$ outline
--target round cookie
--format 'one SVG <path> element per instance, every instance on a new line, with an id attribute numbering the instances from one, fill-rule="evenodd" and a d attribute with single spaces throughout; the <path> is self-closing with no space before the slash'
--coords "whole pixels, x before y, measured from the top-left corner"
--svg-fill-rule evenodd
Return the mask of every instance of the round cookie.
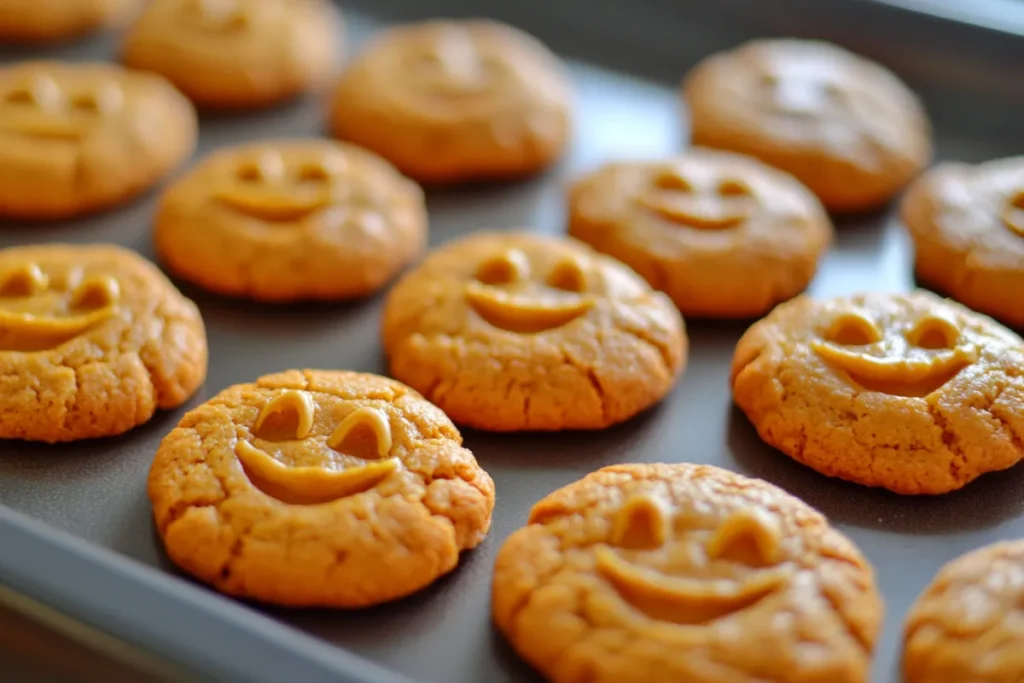
<path id="1" fill-rule="evenodd" d="M 777 303 L 803 292 L 816 272 L 818 259 L 832 241 L 833 227 L 818 199 L 792 177 L 746 156 L 696 147 L 684 155 L 664 160 L 609 163 L 574 183 L 568 192 L 569 234 L 624 262 L 644 277 L 653 287 L 667 293 L 684 316 L 735 318 L 764 315 Z"/>
<path id="2" fill-rule="evenodd" d="M 457 567 L 460 551 L 478 546 L 489 529 L 494 499 L 493 481 L 461 443 L 460 434 L 441 411 L 403 384 L 379 376 L 343 371 L 296 370 L 260 377 L 255 383 L 232 386 L 188 414 L 160 445 L 147 482 L 156 524 L 171 559 L 186 571 L 227 594 L 290 606 L 353 608 L 383 603 L 418 591 Z"/>
<path id="3" fill-rule="evenodd" d="M 682 90 L 690 111 L 692 143 L 750 154 L 795 176 L 816 194 L 829 210 L 844 212 L 870 210 L 884 204 L 931 162 L 932 155 L 931 126 L 920 100 L 887 68 L 826 42 L 789 39 L 755 40 L 729 51 L 711 55 L 696 66 L 686 77 Z"/>
<path id="4" fill-rule="evenodd" d="M 182 277 L 214 292 L 266 301 L 288 301 L 306 299 L 344 299 L 364 296 L 378 289 L 421 253 L 426 241 L 427 217 L 422 190 L 376 155 L 348 144 L 314 139 L 260 141 L 214 152 L 172 185 L 161 198 L 157 212 L 154 240 L 162 261 Z"/>
<path id="5" fill-rule="evenodd" d="M 731 371 L 733 397 L 767 443 L 823 474 L 904 494 L 939 494 L 959 489 L 984 473 L 1008 468 L 1023 458 L 1024 430 L 1024 340 L 991 319 L 927 292 L 918 291 L 907 294 L 871 293 L 820 301 L 804 296 L 780 305 L 746 332 L 737 345 Z"/>
<path id="6" fill-rule="evenodd" d="M 59 41 L 77 37 L 105 27 L 115 26 L 130 18 L 141 6 L 140 0 L 0 0 L 0 41 L 25 42 L 33 43 Z"/>
<path id="7" fill-rule="evenodd" d="M 955 163 L 940 164 L 912 185 L 904 198 L 901 208 L 902 217 L 915 244 L 917 277 L 923 283 L 941 290 L 973 309 L 991 315 L 1017 327 L 1024 326 L 1024 157 L 1015 157 L 974 165 Z"/>
<path id="8" fill-rule="evenodd" d="M 195 112 L 188 100 L 161 77 L 102 63 L 68 63 L 39 61 L 18 63 L 0 69 L 0 217 L 27 220 L 50 220 L 67 218 L 122 203 L 149 188 L 191 156 L 196 146 L 198 124 Z"/>
<path id="9" fill-rule="evenodd" d="M 870 565 L 851 541 L 831 527 L 821 514 L 773 485 L 710 466 L 685 464 L 629 464 L 606 467 L 552 493 L 532 507 L 527 526 L 511 534 L 497 556 L 492 589 L 493 618 L 515 650 L 553 683 L 660 683 L 692 682 L 867 683 L 871 657 L 884 609 Z"/>
<path id="10" fill-rule="evenodd" d="M 432 21 L 390 28 L 378 36 L 353 61 L 337 86 L 330 112 L 330 126 L 335 135 L 380 153 L 412 178 L 434 184 L 516 177 L 534 173 L 554 162 L 564 152 L 570 136 L 572 99 L 568 77 L 556 56 L 534 38 L 508 25 L 482 20 Z"/>
<path id="11" fill-rule="evenodd" d="M 993 544 L 965 554 L 944 566 L 911 608 L 905 623 L 903 669 L 905 683 L 1015 683 L 1024 679 L 1024 650 L 1019 646 L 1024 637 L 1024 613 L 1021 606 L 1024 601 L 1024 541 L 1017 540 Z"/>
<path id="12" fill-rule="evenodd" d="M 172 409 L 184 403 L 204 381 L 207 367 L 207 347 L 203 322 L 195 305 L 183 297 L 155 266 L 133 252 L 115 246 L 53 244 L 0 249 L 0 439 L 61 442 L 120 434 L 148 421 L 157 409 Z"/>
<path id="13" fill-rule="evenodd" d="M 331 76 L 339 50 L 337 34 L 343 30 L 340 16 L 328 0 L 152 0 L 128 34 L 122 47 L 121 59 L 128 65 L 161 74 L 170 80 L 198 105 L 207 108 L 241 108 L 260 107 L 291 99 L 307 90 L 324 84 Z"/>
<path id="14" fill-rule="evenodd" d="M 422 392 L 458 424 L 490 431 L 600 429 L 625 420 L 658 402 L 670 391 L 686 365 L 687 341 L 683 321 L 669 299 L 619 262 L 599 254 L 579 242 L 519 232 L 481 232 L 438 248 L 393 287 L 385 305 L 382 336 L 392 375 Z"/>

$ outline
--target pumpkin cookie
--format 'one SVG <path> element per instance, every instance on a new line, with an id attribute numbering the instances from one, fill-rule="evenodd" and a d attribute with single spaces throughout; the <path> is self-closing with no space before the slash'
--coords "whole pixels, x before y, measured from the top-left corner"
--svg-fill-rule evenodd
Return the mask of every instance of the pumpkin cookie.
<path id="1" fill-rule="evenodd" d="M 828 216 L 815 196 L 790 176 L 743 155 L 696 148 L 682 156 L 662 161 L 610 163 L 575 183 L 569 190 L 569 233 L 634 268 L 655 288 L 668 293 L 684 316 L 747 317 L 765 314 L 778 302 L 796 296 L 808 286 L 816 271 L 818 258 L 831 242 L 833 230 Z"/>
<path id="2" fill-rule="evenodd" d="M 117 25 L 130 18 L 141 5 L 141 0 L 0 0 L 0 40 L 20 42 L 50 42 L 74 38 L 96 30 Z"/>
<path id="3" fill-rule="evenodd" d="M 821 301 L 804 296 L 781 305 L 745 333 L 736 347 L 731 376 L 734 399 L 767 443 L 822 473 L 870 486 L 883 487 L 902 494 L 938 494 L 961 488 L 984 473 L 1008 468 L 1024 457 L 1024 340 L 990 319 L 925 291 L 906 294 L 864 294 Z"/>
<path id="4" fill-rule="evenodd" d="M 621 422 L 662 400 L 686 365 L 687 340 L 682 319 L 669 300 L 623 265 L 575 241 L 516 232 L 483 232 L 446 245 L 429 255 L 419 267 L 402 278 L 390 292 L 384 312 L 383 341 L 393 375 L 425 394 L 459 424 L 491 431 L 597 429 Z"/>
<path id="5" fill-rule="evenodd" d="M 562 154 L 568 142 L 571 125 L 571 95 L 567 76 L 557 58 L 534 38 L 514 28 L 491 21 L 433 21 L 391 28 L 379 36 L 353 61 L 336 89 L 329 120 L 335 135 L 378 152 L 411 177 L 431 184 L 525 176 L 546 167 Z"/>
<path id="6" fill-rule="evenodd" d="M 870 565 L 850 540 L 829 525 L 823 515 L 773 485 L 710 466 L 684 464 L 607 466 L 547 496 L 532 508 L 527 526 L 513 533 L 498 554 L 493 581 L 493 619 L 517 651 L 553 683 L 673 683 L 681 681 L 808 683 L 816 681 L 863 683 L 869 680 L 870 660 L 884 609 Z"/>
<path id="7" fill-rule="evenodd" d="M 60 219 L 118 204 L 146 190 L 188 158 L 196 148 L 197 117 L 190 103 L 163 78 L 99 63 L 25 62 L 0 69 L 0 217 L 29 220 Z"/>
<path id="8" fill-rule="evenodd" d="M 457 567 L 460 551 L 478 546 L 489 529 L 494 499 L 493 481 L 461 443 L 461 435 L 442 412 L 406 386 L 379 376 L 341 371 L 295 370 L 259 378 L 255 383 L 230 387 L 188 414 L 161 444 L 149 476 L 148 488 L 157 527 L 171 559 L 183 569 L 227 594 L 290 606 L 361 607 L 389 601 L 418 591 Z"/>
<path id="9" fill-rule="evenodd" d="M 828 209 L 836 211 L 864 211 L 882 206 L 930 162 L 932 155 L 931 127 L 920 100 L 894 74 L 882 66 L 831 44 L 815 41 L 786 39 L 753 41 L 735 49 L 710 56 L 696 66 L 684 81 L 684 96 L 690 110 L 692 142 L 749 154 L 792 174 L 816 193 Z"/>
<path id="10" fill-rule="evenodd" d="M 167 190 L 160 202 L 156 218 L 155 243 L 162 260 L 177 274 L 211 291 L 267 301 L 310 299 L 343 299 L 367 295 L 382 286 L 423 251 L 428 221 L 421 189 L 374 154 L 343 143 L 314 139 L 306 140 L 261 141 L 213 153 Z"/>
<path id="11" fill-rule="evenodd" d="M 55 442 L 116 435 L 148 421 L 157 409 L 172 409 L 184 403 L 204 381 L 207 367 L 207 348 L 203 323 L 196 305 L 182 296 L 154 265 L 125 248 L 103 245 L 78 246 L 55 244 L 0 249 L 0 438 Z"/>
<path id="12" fill-rule="evenodd" d="M 974 166 L 960 163 L 942 163 L 912 185 L 902 203 L 902 217 L 914 241 L 916 252 L 916 270 L 919 280 L 952 296 L 971 308 L 996 317 L 1013 326 L 1024 326 L 1024 156 L 998 160 Z"/>

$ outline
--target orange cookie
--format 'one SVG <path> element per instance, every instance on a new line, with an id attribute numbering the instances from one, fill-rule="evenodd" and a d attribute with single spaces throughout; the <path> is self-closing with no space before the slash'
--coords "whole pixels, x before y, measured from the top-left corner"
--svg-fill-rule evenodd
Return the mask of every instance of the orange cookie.
<path id="1" fill-rule="evenodd" d="M 423 182 L 442 183 L 521 176 L 535 172 L 555 161 L 566 148 L 571 128 L 571 94 L 567 76 L 557 58 L 534 38 L 514 28 L 491 21 L 432 21 L 393 28 L 382 33 L 354 60 L 336 89 L 329 120 L 334 134 L 380 153 L 405 173 Z"/>
<path id="2" fill-rule="evenodd" d="M 128 70 L 113 65 L 95 63 L 25 62 L 0 69 L 0 217 L 30 220 L 61 219 L 118 204 L 146 190 L 190 157 L 196 147 L 197 119 L 190 102 L 161 77 Z"/>
<path id="3" fill-rule="evenodd" d="M 660 161 L 610 163 L 573 184 L 569 192 L 569 233 L 632 267 L 654 287 L 667 293 L 684 316 L 745 317 L 763 315 L 779 302 L 803 292 L 815 274 L 819 258 L 831 242 L 833 230 L 829 218 L 817 198 L 792 177 L 746 156 L 696 147 L 685 155 Z"/>
<path id="4" fill-rule="evenodd" d="M 364 296 L 378 289 L 421 253 L 426 241 L 427 217 L 422 190 L 376 155 L 353 146 L 325 139 L 260 141 L 214 152 L 166 191 L 158 207 L 154 240 L 162 260 L 178 275 L 214 292 L 266 301 L 287 301 L 305 299 L 344 299 Z"/>
<path id="5" fill-rule="evenodd" d="M 737 344 L 731 374 L 734 399 L 767 443 L 826 475 L 906 494 L 938 494 L 961 488 L 984 473 L 1008 468 L 1024 457 L 1024 341 L 994 321 L 925 291 L 906 294 L 864 294 L 821 301 L 804 296 L 779 306 L 768 316 L 751 327 Z"/>
<path id="6" fill-rule="evenodd" d="M 834 45 L 813 40 L 756 40 L 729 51 L 713 55 L 698 64 L 684 81 L 684 95 L 690 111 L 693 144 L 728 149 L 758 157 L 769 164 L 792 174 L 818 195 L 828 209 L 836 211 L 870 210 L 884 204 L 929 163 L 932 157 L 931 127 L 921 103 L 905 84 L 886 68 Z"/>
<path id="7" fill-rule="evenodd" d="M 608 466 L 547 496 L 533 507 L 527 526 L 512 534 L 498 554 L 493 581 L 492 617 L 518 653 L 554 683 L 677 683 L 681 681 L 727 683 L 864 683 L 869 680 L 871 657 L 884 609 L 870 565 L 850 540 L 829 525 L 823 515 L 773 485 L 710 466 L 661 464 Z"/>
<path id="8" fill-rule="evenodd" d="M 148 488 L 157 527 L 171 559 L 183 569 L 227 594 L 285 605 L 354 608 L 386 602 L 418 591 L 455 568 L 461 551 L 478 546 L 489 529 L 494 499 L 493 481 L 461 443 L 461 435 L 443 413 L 407 387 L 384 377 L 343 371 L 295 370 L 259 378 L 255 383 L 230 387 L 188 414 L 162 442 L 149 475 Z"/>
<path id="9" fill-rule="evenodd" d="M 339 52 L 337 35 L 343 30 L 340 18 L 328 0 L 152 0 L 128 35 L 122 49 L 122 59 L 126 64 L 161 74 L 170 80 L 198 105 L 213 108 L 236 108 L 259 107 L 290 99 L 311 88 L 322 85 L 330 76 Z"/>
<path id="10" fill-rule="evenodd" d="M 1024 541 L 1018 540 L 993 544 L 970 552 L 945 565 L 910 610 L 906 621 L 903 666 L 905 683 L 1017 683 L 1024 680 L 1024 607 Z"/>
<path id="11" fill-rule="evenodd" d="M 902 203 L 902 216 L 915 244 L 917 277 L 924 283 L 937 288 L 976 310 L 996 317 L 1013 326 L 1024 326 L 1024 157 L 1016 157 L 975 165 L 948 163 L 939 165 L 912 185 Z"/>
<path id="12" fill-rule="evenodd" d="M 446 245 L 432 253 L 419 267 L 402 278 L 390 292 L 384 312 L 383 343 L 394 376 L 421 391 L 459 424 L 492 431 L 598 429 L 620 422 L 659 402 L 675 383 L 685 364 L 687 341 L 681 317 L 664 294 L 654 291 L 630 269 L 578 242 L 518 232 L 483 232 Z"/>
<path id="13" fill-rule="evenodd" d="M 59 41 L 80 36 L 102 28 L 118 25 L 133 15 L 141 6 L 141 0 L 0 0 L 0 40 L 20 42 L 44 42 Z"/>
<path id="14" fill-rule="evenodd" d="M 194 303 L 184 298 L 152 263 L 123 248 L 105 245 L 80 246 L 55 244 L 0 249 L 0 439 L 61 442 L 120 434 L 148 421 L 157 409 L 172 409 L 184 403 L 204 381 L 207 368 L 207 344 L 202 319 Z"/>

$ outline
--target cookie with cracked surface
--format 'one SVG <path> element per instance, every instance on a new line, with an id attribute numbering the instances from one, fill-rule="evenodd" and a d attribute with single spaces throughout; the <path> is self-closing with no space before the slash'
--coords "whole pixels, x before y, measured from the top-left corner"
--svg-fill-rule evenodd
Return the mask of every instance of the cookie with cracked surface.
<path id="1" fill-rule="evenodd" d="M 792 174 L 816 193 L 829 210 L 846 212 L 875 209 L 888 201 L 930 163 L 933 153 L 931 126 L 921 101 L 897 76 L 883 66 L 830 43 L 790 39 L 754 40 L 734 49 L 709 56 L 685 77 L 682 93 L 689 108 L 693 143 L 749 154 Z"/>
<path id="2" fill-rule="evenodd" d="M 804 296 L 781 305 L 747 331 L 737 345 L 731 371 L 733 397 L 767 443 L 823 474 L 904 494 L 939 494 L 961 488 L 984 473 L 1006 469 L 1024 457 L 1024 340 L 991 319 L 928 292 L 918 291 L 906 294 L 871 293 L 820 301 Z"/>
<path id="3" fill-rule="evenodd" d="M 330 140 L 302 139 L 250 143 L 214 152 L 170 187 L 161 198 L 157 212 L 154 240 L 162 261 L 178 275 L 216 293 L 268 301 L 348 299 L 368 295 L 383 286 L 422 252 L 426 242 L 427 216 L 422 189 L 372 152 Z"/>
<path id="4" fill-rule="evenodd" d="M 266 106 L 296 97 L 304 91 L 322 86 L 331 77 L 338 54 L 338 34 L 344 30 L 339 14 L 328 0 L 152 0 L 128 34 L 122 47 L 121 61 L 133 67 L 159 73 L 175 84 L 196 104 L 205 108 L 239 109 Z"/>
<path id="5" fill-rule="evenodd" d="M 96 30 L 116 26 L 129 19 L 141 6 L 141 0 L 0 0 L 0 41 L 39 43 L 59 41 L 78 37 Z"/>
<path id="6" fill-rule="evenodd" d="M 993 316 L 1015 327 L 1024 326 L 1024 157 L 1013 157 L 979 164 L 947 163 L 938 165 L 910 187 L 901 206 L 902 218 L 915 244 L 917 276 L 919 280 L 944 292 L 973 309 Z"/>
<path id="7" fill-rule="evenodd" d="M 962 555 L 943 567 L 911 608 L 905 621 L 903 663 L 904 679 L 907 683 L 1014 683 L 1024 680 L 1024 651 L 1019 647 L 1024 635 L 1024 541 L 1016 540 L 993 544 Z"/>
<path id="8" fill-rule="evenodd" d="M 196 305 L 184 298 L 155 266 L 133 252 L 116 246 L 51 244 L 0 249 L 0 438 L 60 442 L 120 434 L 148 421 L 157 409 L 172 409 L 184 403 L 204 381 L 207 367 L 207 346 L 203 323 Z"/>
<path id="9" fill-rule="evenodd" d="M 662 160 L 609 163 L 579 180 L 568 190 L 569 234 L 628 264 L 654 287 L 668 294 L 684 316 L 736 318 L 763 315 L 779 302 L 797 295 L 807 287 L 816 272 L 818 259 L 832 241 L 833 229 L 827 213 L 814 195 L 791 176 L 744 155 L 695 147 L 682 156 Z"/>
<path id="10" fill-rule="evenodd" d="M 770 680 L 780 683 L 863 683 L 869 680 L 870 660 L 884 609 L 870 564 L 848 538 L 830 526 L 822 514 L 771 484 L 703 464 L 628 464 L 605 467 L 552 493 L 532 507 L 527 526 L 511 534 L 497 556 L 492 589 L 493 619 L 518 653 L 554 683 L 673 683 L 677 681 L 741 683 Z"/>
<path id="11" fill-rule="evenodd" d="M 227 594 L 289 606 L 352 608 L 382 603 L 416 592 L 456 567 L 461 552 L 479 545 L 489 529 L 494 499 L 494 483 L 462 443 L 460 434 L 445 415 L 416 392 L 395 381 L 378 376 L 344 371 L 295 370 L 261 377 L 253 383 L 230 387 L 188 414 L 161 444 L 149 475 L 148 488 L 157 527 L 171 559 L 183 569 Z"/>
<path id="12" fill-rule="evenodd" d="M 105 63 L 20 62 L 0 69 L 0 213 L 1 217 L 28 220 L 61 219 L 122 203 L 149 188 L 191 156 L 196 145 L 198 123 L 195 112 L 188 100 L 163 78 Z"/>
<path id="13" fill-rule="evenodd" d="M 330 126 L 335 135 L 380 153 L 409 176 L 434 185 L 531 175 L 554 162 L 565 150 L 571 133 L 572 99 L 568 78 L 558 58 L 536 39 L 510 26 L 487 20 L 433 21 L 393 27 L 377 37 L 355 58 L 339 82 L 331 103 Z"/>
<path id="14" fill-rule="evenodd" d="M 657 292 L 626 266 L 576 241 L 519 232 L 481 232 L 438 248 L 393 287 L 385 305 L 382 337 L 392 374 L 426 395 L 459 424 L 489 431 L 599 429 L 625 420 L 662 400 L 684 370 L 688 342 L 681 316 L 664 294 Z"/>

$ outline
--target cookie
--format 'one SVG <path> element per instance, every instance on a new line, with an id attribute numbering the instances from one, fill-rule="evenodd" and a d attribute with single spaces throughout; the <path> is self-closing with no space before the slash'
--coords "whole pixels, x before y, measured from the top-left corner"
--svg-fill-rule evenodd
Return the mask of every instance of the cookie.
<path id="1" fill-rule="evenodd" d="M 792 177 L 746 156 L 696 147 L 682 156 L 656 161 L 614 162 L 605 165 L 574 183 L 568 192 L 569 234 L 624 262 L 644 277 L 653 287 L 667 293 L 684 316 L 735 318 L 764 315 L 777 303 L 797 295 L 807 287 L 816 272 L 818 259 L 831 243 L 834 228 L 817 198 Z"/>
<path id="2" fill-rule="evenodd" d="M 393 376 L 425 394 L 458 424 L 491 431 L 599 429 L 625 420 L 662 400 L 683 372 L 688 347 L 683 321 L 669 299 L 649 286 L 628 268 L 578 242 L 520 232 L 480 232 L 437 249 L 390 290 L 383 316 L 383 344 Z"/>
<path id="3" fill-rule="evenodd" d="M 493 620 L 518 653 L 553 683 L 673 683 L 684 681 L 807 683 L 814 681 L 864 683 L 869 680 L 871 656 L 884 610 L 871 566 L 849 539 L 831 527 L 820 513 L 771 484 L 709 466 L 685 464 L 628 464 L 605 467 L 551 494 L 532 507 L 527 526 L 511 534 L 497 556 L 492 589 Z"/>
<path id="4" fill-rule="evenodd" d="M 937 166 L 910 187 L 901 206 L 902 217 L 915 245 L 917 278 L 921 282 L 944 292 L 971 308 L 995 317 L 1015 327 L 1024 327 L 1024 156 L 992 161 L 977 165 L 947 163 Z"/>
<path id="5" fill-rule="evenodd" d="M 567 74 L 557 58 L 536 39 L 510 26 L 486 20 L 432 21 L 395 27 L 381 33 L 356 57 L 338 83 L 331 106 L 329 125 L 335 135 L 375 151 L 394 163 L 402 172 L 422 182 L 444 184 L 475 180 L 501 179 L 532 174 L 553 163 L 565 151 L 571 132 L 571 94 Z"/>
<path id="6" fill-rule="evenodd" d="M 196 146 L 198 124 L 195 112 L 188 100 L 161 77 L 100 63 L 69 63 L 38 61 L 17 63 L 0 69 L 0 217 L 27 220 L 62 219 L 120 204 L 148 189 L 190 157 Z"/>
<path id="7" fill-rule="evenodd" d="M 108 245 L 51 244 L 0 249 L 0 439 L 62 442 L 120 434 L 148 421 L 157 409 L 171 409 L 182 405 L 204 381 L 207 367 L 207 347 L 203 322 L 195 305 L 183 297 L 154 265 L 126 249 Z"/>
<path id="8" fill-rule="evenodd" d="M 252 108 L 265 106 L 294 98 L 304 91 L 321 86 L 330 78 L 340 51 L 338 34 L 344 31 L 340 17 L 329 0 L 152 0 L 126 37 L 120 58 L 128 65 L 161 74 L 172 82 L 199 106 L 206 108 Z"/>
<path id="9" fill-rule="evenodd" d="M 682 90 L 689 109 L 693 143 L 752 155 L 795 176 L 815 193 L 829 210 L 841 212 L 872 210 L 886 203 L 931 162 L 932 154 L 931 125 L 919 98 L 887 68 L 833 45 L 818 41 L 775 39 L 753 41 L 732 50 L 712 55 L 697 65 L 686 77 Z"/>
<path id="10" fill-rule="evenodd" d="M 140 0 L 0 0 L 0 41 L 23 42 L 52 42 L 75 38 L 93 31 L 118 25 L 132 17 L 141 5 Z"/>
<path id="11" fill-rule="evenodd" d="M 1024 637 L 1024 616 L 1020 607 L 1024 601 L 1024 540 L 997 543 L 969 552 L 944 566 L 912 607 L 905 622 L 903 667 L 905 683 L 1015 683 L 1024 679 L 1024 650 L 1019 646 Z"/>
<path id="12" fill-rule="evenodd" d="M 346 299 L 367 295 L 385 284 L 424 249 L 428 220 L 422 190 L 377 155 L 347 144 L 315 139 L 257 141 L 214 152 L 170 187 L 162 197 L 157 210 L 154 240 L 162 261 L 179 276 L 209 290 L 223 294 L 267 301 Z"/>
<path id="13" fill-rule="evenodd" d="M 147 482 L 156 525 L 170 558 L 184 570 L 226 594 L 289 606 L 353 608 L 383 603 L 418 591 L 455 568 L 461 551 L 477 546 L 488 532 L 494 500 L 493 481 L 461 443 L 460 433 L 440 410 L 403 384 L 378 376 L 344 371 L 296 370 L 260 377 L 255 383 L 232 386 L 186 415 L 160 445 Z"/>
<path id="14" fill-rule="evenodd" d="M 820 301 L 804 296 L 782 304 L 746 332 L 737 345 L 731 371 L 733 397 L 767 443 L 823 474 L 904 494 L 939 494 L 959 489 L 984 473 L 1008 468 L 1024 457 L 1024 340 L 991 319 L 927 292 L 918 291 L 907 294 L 871 293 Z"/>

